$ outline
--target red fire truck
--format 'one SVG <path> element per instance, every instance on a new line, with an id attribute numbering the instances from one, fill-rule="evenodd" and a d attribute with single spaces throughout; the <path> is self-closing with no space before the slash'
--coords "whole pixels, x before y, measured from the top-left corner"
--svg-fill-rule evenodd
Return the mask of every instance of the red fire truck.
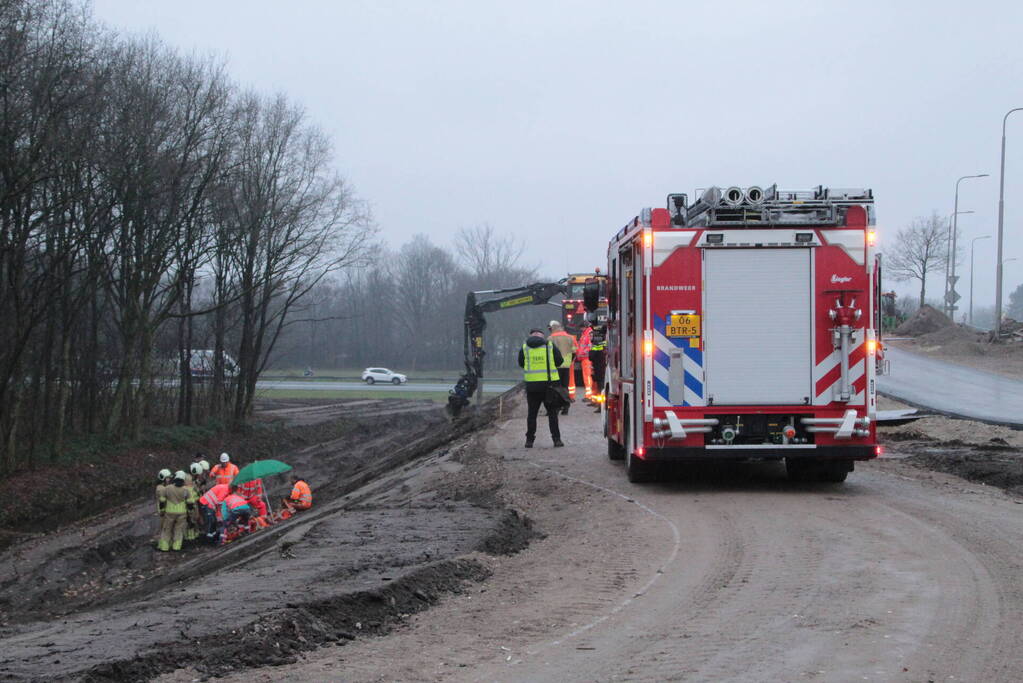
<path id="1" fill-rule="evenodd" d="M 668 208 L 645 209 L 616 234 L 609 245 L 609 304 L 605 431 L 610 459 L 624 459 L 630 481 L 650 480 L 661 462 L 724 459 L 785 459 L 788 476 L 795 480 L 844 481 L 855 461 L 877 457 L 875 383 L 880 275 L 874 244 L 872 191 L 865 189 L 782 190 L 776 187 L 709 188 L 690 206 L 686 194 L 668 195 Z"/>

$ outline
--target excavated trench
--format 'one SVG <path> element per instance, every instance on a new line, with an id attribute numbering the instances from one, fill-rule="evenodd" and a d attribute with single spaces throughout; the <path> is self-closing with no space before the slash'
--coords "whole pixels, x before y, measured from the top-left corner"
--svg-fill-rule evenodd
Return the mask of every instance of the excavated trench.
<path id="1" fill-rule="evenodd" d="M 406 401 L 353 401 L 322 405 L 286 405 L 272 408 L 301 424 L 342 418 L 353 424 L 344 437 L 281 455 L 314 482 L 314 509 L 221 549 L 195 548 L 170 556 L 152 550 L 152 503 L 143 500 L 9 547 L 0 560 L 0 680 L 141 680 L 188 665 L 205 677 L 247 667 L 291 662 L 298 652 L 367 634 L 382 633 L 447 593 L 461 591 L 467 582 L 484 580 L 490 573 L 479 554 L 517 553 L 537 535 L 529 520 L 504 507 L 494 494 L 494 481 L 476 475 L 476 460 L 486 457 L 474 434 L 493 419 L 493 408 L 451 424 L 437 407 Z M 279 483 L 272 494 L 286 493 Z"/>

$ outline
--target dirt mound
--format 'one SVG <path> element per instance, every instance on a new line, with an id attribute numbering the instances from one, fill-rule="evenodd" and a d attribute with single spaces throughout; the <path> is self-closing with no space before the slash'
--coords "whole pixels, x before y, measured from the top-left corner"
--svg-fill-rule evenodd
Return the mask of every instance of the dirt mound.
<path id="1" fill-rule="evenodd" d="M 967 480 L 1001 488 L 1013 494 L 1023 495 L 1023 452 L 993 440 L 988 444 L 965 446 L 947 444 L 940 448 L 927 448 L 917 455 L 910 456 L 907 460 L 911 464 L 955 475 Z"/>
<path id="2" fill-rule="evenodd" d="M 519 514 L 516 510 L 512 509 L 507 511 L 505 515 L 501 520 L 496 532 L 485 538 L 476 548 L 480 551 L 492 555 L 512 555 L 526 548 L 532 540 L 547 537 L 533 528 L 532 520 Z"/>
<path id="3" fill-rule="evenodd" d="M 934 332 L 949 327 L 955 327 L 954 323 L 948 316 L 934 308 L 925 304 L 912 316 L 894 330 L 895 335 L 910 336 L 918 336 Z"/>
<path id="4" fill-rule="evenodd" d="M 463 559 L 440 562 L 413 572 L 383 588 L 290 605 L 286 609 L 265 614 L 228 638 L 209 638 L 199 647 L 191 641 L 162 643 L 154 654 L 102 664 L 88 671 L 82 680 L 92 682 L 145 680 L 188 663 L 205 676 L 223 675 L 243 668 L 294 663 L 299 653 L 327 644 L 353 640 L 360 634 L 382 635 L 410 615 L 426 609 L 446 593 L 461 593 L 466 583 L 484 581 L 491 571 L 477 561 Z"/>
<path id="5" fill-rule="evenodd" d="M 986 343 L 987 333 L 980 333 L 965 327 L 957 325 L 951 325 L 918 336 L 917 341 L 922 344 L 942 346 L 952 344 L 957 344 L 966 347 L 980 348 L 976 344 Z"/>

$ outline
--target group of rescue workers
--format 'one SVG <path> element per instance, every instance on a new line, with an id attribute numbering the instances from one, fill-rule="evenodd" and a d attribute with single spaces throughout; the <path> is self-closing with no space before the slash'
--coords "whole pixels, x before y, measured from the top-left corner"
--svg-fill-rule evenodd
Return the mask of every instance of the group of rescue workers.
<path id="1" fill-rule="evenodd" d="M 211 468 L 204 454 L 197 453 L 187 472 L 160 469 L 156 491 L 157 512 L 161 521 L 155 545 L 159 551 L 180 551 L 186 542 L 203 542 L 213 545 L 220 545 L 243 533 L 265 527 L 275 522 L 289 517 L 299 510 L 307 510 L 313 505 L 310 486 L 293 471 L 290 478 L 292 489 L 290 496 L 281 500 L 281 508 L 276 515 L 270 516 L 262 479 L 255 479 L 236 485 L 232 483 L 240 470 L 227 453 L 220 454 L 219 464 Z"/>
<path id="2" fill-rule="evenodd" d="M 594 328 L 590 321 L 583 322 L 578 340 L 566 331 L 560 322 L 553 320 L 548 325 L 549 336 L 545 337 L 542 329 L 532 328 L 518 355 L 518 365 L 523 368 L 528 410 L 525 448 L 532 448 L 535 440 L 537 418 L 541 404 L 545 407 L 554 447 L 562 447 L 558 414 L 567 415 L 571 404 L 576 398 L 575 364 L 578 360 L 582 375 L 584 392 L 583 400 L 596 408 L 595 412 L 600 412 L 606 366 L 605 333 Z M 554 384 L 564 388 L 569 398 L 562 406 L 557 393 L 550 391 Z"/>

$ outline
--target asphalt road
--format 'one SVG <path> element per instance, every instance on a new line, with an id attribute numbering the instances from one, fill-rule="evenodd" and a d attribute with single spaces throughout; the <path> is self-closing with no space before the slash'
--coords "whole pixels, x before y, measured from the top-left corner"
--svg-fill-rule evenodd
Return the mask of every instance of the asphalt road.
<path id="1" fill-rule="evenodd" d="M 314 391 L 362 391 L 369 390 L 419 392 L 446 392 L 453 388 L 454 383 L 409 383 L 398 385 L 387 383 L 378 383 L 371 385 L 359 382 L 311 381 L 288 380 L 264 380 L 257 383 L 257 389 L 303 390 Z M 506 381 L 483 381 L 483 393 L 502 393 L 514 386 Z"/>
<path id="2" fill-rule="evenodd" d="M 885 394 L 912 405 L 929 408 L 942 413 L 993 423 L 1023 426 L 1023 381 L 955 364 L 888 346 L 885 352 L 891 366 L 891 375 L 878 377 L 878 389 Z"/>

